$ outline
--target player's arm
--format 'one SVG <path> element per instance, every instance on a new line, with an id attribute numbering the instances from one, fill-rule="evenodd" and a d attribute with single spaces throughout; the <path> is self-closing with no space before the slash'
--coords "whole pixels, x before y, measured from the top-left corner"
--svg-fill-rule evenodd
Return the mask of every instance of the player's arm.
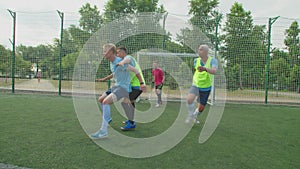
<path id="1" fill-rule="evenodd" d="M 103 78 L 97 79 L 96 80 L 96 81 L 103 82 L 113 78 L 113 74 L 111 74 Z"/>
<path id="2" fill-rule="evenodd" d="M 163 78 L 162 81 L 163 84 L 165 80 L 165 76 L 162 70 L 161 73 Z"/>
<path id="3" fill-rule="evenodd" d="M 116 64 L 118 66 L 125 66 L 123 65 L 128 64 L 132 61 L 131 60 L 129 57 L 125 57 L 124 59 Z"/>
<path id="4" fill-rule="evenodd" d="M 206 68 L 206 71 L 211 74 L 216 74 L 217 70 L 217 68 L 215 67 L 211 67 L 213 68 L 208 69 L 210 68 Z"/>
<path id="5" fill-rule="evenodd" d="M 217 59 L 213 58 L 211 62 L 211 68 L 206 68 L 206 71 L 211 74 L 216 74 L 217 72 L 218 67 L 218 63 Z"/>
<path id="6" fill-rule="evenodd" d="M 154 70 L 152 70 L 152 74 L 153 78 L 152 82 L 154 85 L 155 81 Z"/>
<path id="7" fill-rule="evenodd" d="M 146 87 L 145 83 L 142 78 L 140 73 L 139 73 L 138 69 L 137 69 L 134 67 L 130 65 L 128 65 L 127 70 L 134 72 L 136 75 L 136 76 L 140 82 L 140 87 L 142 91 L 146 91 Z"/>
<path id="8" fill-rule="evenodd" d="M 217 70 L 217 68 L 218 67 L 214 66 L 211 68 L 207 68 L 203 66 L 199 66 L 198 69 L 200 72 L 205 71 L 211 74 L 216 74 Z"/>
<path id="9" fill-rule="evenodd" d="M 207 68 L 203 66 L 199 66 L 198 69 L 200 72 L 205 71 L 211 74 L 216 74 L 218 66 L 218 63 L 216 59 L 213 59 L 211 62 L 211 68 Z"/>

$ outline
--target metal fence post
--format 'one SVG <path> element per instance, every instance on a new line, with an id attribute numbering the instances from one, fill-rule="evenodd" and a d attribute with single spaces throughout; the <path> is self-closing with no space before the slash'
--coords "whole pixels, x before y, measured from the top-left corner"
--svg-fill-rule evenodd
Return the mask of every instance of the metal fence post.
<path id="1" fill-rule="evenodd" d="M 12 64 L 11 62 L 12 68 L 11 76 L 12 80 L 12 93 L 16 92 L 15 91 L 15 42 L 16 26 L 16 12 L 14 12 L 8 9 L 8 10 L 10 13 L 13 19 L 13 37 L 12 42 L 10 39 L 10 41 L 12 45 Z"/>
<path id="2" fill-rule="evenodd" d="M 219 32 L 218 32 L 219 30 L 218 29 L 220 21 L 222 17 L 221 13 L 220 15 L 218 15 L 215 19 L 215 59 L 217 56 L 218 50 L 219 40 L 218 36 Z M 213 89 L 212 88 L 213 96 L 211 101 L 212 106 L 213 105 L 215 101 L 215 91 L 214 82 L 214 78 L 213 80 L 213 85 L 212 83 Z"/>
<path id="3" fill-rule="evenodd" d="M 277 17 L 271 18 L 269 18 L 268 29 L 268 49 L 266 63 L 266 81 L 265 98 L 265 104 L 269 103 L 268 102 L 268 98 L 269 82 L 270 66 L 270 54 L 271 38 L 271 33 L 272 25 L 279 17 L 278 15 Z"/>
<path id="4" fill-rule="evenodd" d="M 166 34 L 165 25 L 166 19 L 168 15 L 168 13 L 166 12 L 163 18 L 163 30 L 162 45 L 162 49 L 164 52 L 166 45 L 165 47 L 165 43 L 166 37 L 165 39 Z"/>
<path id="5" fill-rule="evenodd" d="M 57 10 L 58 13 L 60 17 L 61 21 L 61 25 L 60 40 L 60 50 L 59 65 L 59 89 L 58 93 L 60 97 L 61 94 L 61 88 L 62 72 L 62 54 L 63 48 L 62 50 L 63 40 L 63 25 L 64 17 L 64 13 Z"/>

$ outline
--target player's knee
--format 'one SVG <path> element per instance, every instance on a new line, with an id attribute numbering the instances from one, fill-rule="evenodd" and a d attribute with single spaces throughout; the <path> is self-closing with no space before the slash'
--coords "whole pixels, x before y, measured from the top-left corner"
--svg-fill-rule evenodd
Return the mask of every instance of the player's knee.
<path id="1" fill-rule="evenodd" d="M 156 94 L 161 94 L 161 90 L 159 89 L 157 89 L 156 92 Z"/>
<path id="2" fill-rule="evenodd" d="M 108 104 L 112 104 L 112 103 L 117 101 L 117 96 L 114 94 L 112 93 L 106 97 L 103 101 L 102 104 L 105 104 L 103 105 Z"/>
<path id="3" fill-rule="evenodd" d="M 101 97 L 99 97 L 98 100 L 101 104 L 102 103 L 104 99 Z"/>
<path id="4" fill-rule="evenodd" d="M 122 101 L 122 103 L 127 103 L 127 104 L 132 102 L 128 99 L 126 98 L 125 97 Z"/>
<path id="5" fill-rule="evenodd" d="M 110 98 L 111 97 L 108 97 L 106 98 L 102 101 L 103 106 L 104 105 L 112 104 L 110 103 L 112 102 Z"/>
<path id="6" fill-rule="evenodd" d="M 187 98 L 186 102 L 187 100 L 187 104 L 192 104 L 193 103 L 193 99 Z"/>
<path id="7" fill-rule="evenodd" d="M 99 102 L 102 103 L 103 103 L 103 101 L 107 96 L 106 92 L 105 94 L 104 92 L 98 99 Z"/>
<path id="8" fill-rule="evenodd" d="M 188 104 L 192 104 L 194 102 L 195 96 L 193 95 L 188 95 L 187 99 L 186 100 Z"/>

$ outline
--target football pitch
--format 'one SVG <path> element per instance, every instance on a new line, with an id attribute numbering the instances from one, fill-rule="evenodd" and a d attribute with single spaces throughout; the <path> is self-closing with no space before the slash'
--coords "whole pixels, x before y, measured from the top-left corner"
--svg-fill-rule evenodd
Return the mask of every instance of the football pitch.
<path id="1" fill-rule="evenodd" d="M 93 142 L 83 130 L 77 118 L 71 97 L 66 97 L 35 95 L 7 94 L 1 93 L 0 98 L 0 151 L 0 163 L 9 164 L 23 167 L 34 168 L 97 168 L 101 169 L 108 168 L 128 168 L 132 169 L 151 168 L 171 169 L 178 168 L 186 169 L 199 168 L 209 169 L 226 168 L 300 168 L 299 158 L 300 154 L 300 107 L 271 105 L 239 104 L 226 104 L 224 114 L 218 127 L 210 139 L 203 144 L 198 144 L 198 138 L 208 112 L 209 106 L 199 118 L 201 125 L 194 125 L 188 135 L 177 145 L 167 152 L 157 156 L 138 159 L 127 158 L 112 154 L 106 151 Z M 126 136 L 141 138 L 154 136 L 163 132 L 173 123 L 178 114 L 179 104 L 175 102 L 168 102 L 165 111 L 159 118 L 152 122 L 143 124 L 138 123 L 135 131 L 120 132 L 121 121 L 125 119 L 112 106 L 112 115 L 113 121 L 110 126 Z M 150 106 L 148 102 L 136 103 L 138 110 L 146 109 Z"/>

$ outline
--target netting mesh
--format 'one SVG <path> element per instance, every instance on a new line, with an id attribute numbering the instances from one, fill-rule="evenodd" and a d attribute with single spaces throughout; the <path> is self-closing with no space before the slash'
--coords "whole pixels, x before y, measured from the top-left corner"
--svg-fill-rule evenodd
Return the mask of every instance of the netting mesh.
<path id="1" fill-rule="evenodd" d="M 61 20 L 56 11 L 35 13 L 17 12 L 16 56 L 15 77 L 15 83 L 16 91 L 23 90 L 57 92 L 59 80 L 60 43 L 63 42 L 62 53 L 62 74 L 61 89 L 63 93 L 71 93 L 74 86 L 86 92 L 101 92 L 107 89 L 111 83 L 105 82 L 94 83 L 95 78 L 102 78 L 110 73 L 108 61 L 102 59 L 102 44 L 107 43 L 114 43 L 118 46 L 123 45 L 127 47 L 130 54 L 139 59 L 147 84 L 151 85 L 152 77 L 150 73 L 153 60 L 159 60 L 160 64 L 167 72 L 165 91 L 167 98 L 182 97 L 178 89 L 182 86 L 186 91 L 191 84 L 191 76 L 185 76 L 186 72 L 180 70 L 183 63 L 193 72 L 193 57 L 181 56 L 182 52 L 189 56 L 194 56 L 200 44 L 208 44 L 211 50 L 211 55 L 218 59 L 220 67 L 224 68 L 226 78 L 227 100 L 236 101 L 254 101 L 265 102 L 267 92 L 268 102 L 287 103 L 300 103 L 299 93 L 300 75 L 299 19 L 279 18 L 271 25 L 270 48 L 270 60 L 268 60 L 268 30 L 268 18 L 237 17 L 228 15 L 224 15 L 218 24 L 217 36 L 215 36 L 216 25 L 213 21 L 195 17 L 190 21 L 190 16 L 162 13 L 148 13 L 127 15 L 123 14 L 109 14 L 114 21 L 108 19 L 98 24 L 99 31 L 95 33 L 84 29 L 79 23 L 80 17 L 79 13 L 68 12 L 64 13 L 64 25 L 63 38 L 60 39 L 60 26 Z M 2 92 L 11 89 L 11 44 L 4 42 L 1 46 L 0 71 Z M 217 87 L 226 82 L 221 79 L 215 79 Z M 158 56 L 150 55 L 154 52 L 169 53 Z M 41 80 L 38 84 L 38 73 L 40 69 Z M 7 35 L 7 39 L 11 39 L 11 29 Z M 174 75 L 181 77 L 174 83 Z M 10 15 L 5 11 L 0 11 L 1 14 Z M 81 83 L 71 85 L 73 80 Z M 80 55 L 86 56 L 78 60 Z M 77 72 L 73 68 L 81 70 Z"/>

